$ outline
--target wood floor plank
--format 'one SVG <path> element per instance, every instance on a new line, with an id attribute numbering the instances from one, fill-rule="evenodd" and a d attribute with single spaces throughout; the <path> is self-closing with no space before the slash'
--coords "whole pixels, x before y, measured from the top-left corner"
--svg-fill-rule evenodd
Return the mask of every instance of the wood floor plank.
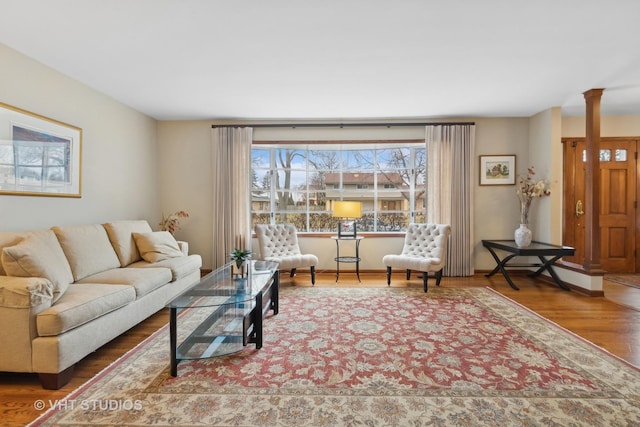
<path id="1" fill-rule="evenodd" d="M 521 290 L 517 291 L 510 288 L 506 281 L 498 277 L 487 278 L 478 274 L 472 277 L 454 278 L 446 277 L 442 279 L 441 287 L 489 287 L 548 319 L 635 365 L 640 366 L 640 290 L 605 281 L 605 297 L 589 297 L 576 292 L 567 292 L 549 284 L 518 275 L 515 280 Z M 59 390 L 43 390 L 35 374 L 0 373 L 0 417 L 3 426 L 22 426 L 32 421 L 43 412 L 34 407 L 35 401 L 42 400 L 47 404 L 63 398 L 168 322 L 168 310 L 162 310 L 88 356 L 76 365 L 75 374 L 71 382 Z M 353 272 L 341 272 L 338 283 L 333 272 L 322 272 L 317 275 L 316 286 L 327 287 L 386 287 L 386 277 L 384 273 L 361 273 L 362 284 L 358 282 Z M 309 275 L 302 273 L 292 279 L 286 273 L 281 276 L 282 286 L 311 286 Z M 422 288 L 422 281 L 416 276 L 410 281 L 404 280 L 404 275 L 398 274 L 392 279 L 392 286 Z M 435 286 L 435 281 L 430 281 L 430 286 Z"/>

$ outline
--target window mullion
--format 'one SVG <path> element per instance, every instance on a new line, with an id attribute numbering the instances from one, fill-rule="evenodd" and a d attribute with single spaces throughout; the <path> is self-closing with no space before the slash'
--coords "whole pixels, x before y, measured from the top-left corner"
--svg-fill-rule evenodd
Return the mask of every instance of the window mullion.
<path id="1" fill-rule="evenodd" d="M 277 186 L 276 169 L 276 148 L 271 148 L 270 151 L 270 223 L 275 225 L 275 215 L 277 207 L 276 184 Z"/>
<path id="2" fill-rule="evenodd" d="M 409 187 L 410 187 L 409 192 L 410 196 L 409 201 L 410 222 L 415 222 L 415 189 L 416 157 L 416 149 L 411 147 L 410 152 L 410 161 L 409 168 L 410 166 L 409 175 L 410 180 Z"/>
<path id="3" fill-rule="evenodd" d="M 378 181 L 379 169 L 378 154 L 378 150 L 374 150 L 374 154 L 373 156 L 374 162 L 373 166 L 374 181 L 373 204 L 372 210 L 373 218 L 373 230 L 374 232 L 378 231 L 378 192 L 379 188 Z"/>

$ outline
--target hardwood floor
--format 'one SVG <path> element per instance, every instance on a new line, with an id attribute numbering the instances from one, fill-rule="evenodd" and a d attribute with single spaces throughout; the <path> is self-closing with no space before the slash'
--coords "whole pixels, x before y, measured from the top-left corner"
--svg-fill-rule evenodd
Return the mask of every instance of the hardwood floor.
<path id="1" fill-rule="evenodd" d="M 640 289 L 625 286 L 605 281 L 605 297 L 589 297 L 576 292 L 567 292 L 549 284 L 531 279 L 523 275 L 514 275 L 514 280 L 522 290 L 512 290 L 502 277 L 485 278 L 481 273 L 473 277 L 457 278 L 443 278 L 441 287 L 488 287 L 493 289 L 586 339 L 635 365 L 640 366 Z M 88 356 L 76 365 L 74 377 L 69 384 L 59 390 L 43 390 L 36 375 L 0 373 L 0 424 L 8 426 L 22 426 L 32 421 L 43 412 L 35 408 L 36 401 L 43 400 L 48 407 L 50 403 L 63 398 L 162 326 L 168 322 L 168 311 L 162 310 L 156 314 Z M 341 272 L 339 283 L 335 283 L 334 272 L 318 272 L 316 286 L 365 287 L 385 287 L 387 282 L 384 273 L 361 273 L 362 284 L 357 282 L 354 272 Z M 309 274 L 301 274 L 292 279 L 285 272 L 282 276 L 282 286 L 310 286 Z M 401 274 L 396 274 L 392 281 L 392 286 L 421 288 L 422 282 L 417 276 L 408 283 Z M 435 286 L 435 281 L 430 280 L 430 286 Z"/>

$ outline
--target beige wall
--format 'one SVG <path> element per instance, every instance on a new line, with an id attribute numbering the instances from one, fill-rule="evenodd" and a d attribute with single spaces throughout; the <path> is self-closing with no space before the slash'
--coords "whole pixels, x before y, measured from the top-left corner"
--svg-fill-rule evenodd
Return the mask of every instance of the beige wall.
<path id="1" fill-rule="evenodd" d="M 489 270 L 495 266 L 495 262 L 481 244 L 482 239 L 511 239 L 519 221 L 519 205 L 514 186 L 479 186 L 479 155 L 515 154 L 517 175 L 526 173 L 527 167 L 533 165 L 539 177 L 551 180 L 552 196 L 534 201 L 530 222 L 536 239 L 560 244 L 562 234 L 562 136 L 578 136 L 580 128 L 584 134 L 584 118 L 561 117 L 560 108 L 554 107 L 528 118 L 502 118 L 450 119 L 454 121 L 475 121 L 476 127 L 474 198 L 474 227 L 475 231 L 474 260 L 476 270 Z M 177 237 L 189 241 L 193 251 L 202 254 L 205 267 L 211 267 L 211 223 L 214 219 L 211 195 L 210 146 L 211 121 L 193 121 L 189 122 L 161 122 L 158 127 L 159 157 L 161 170 L 162 206 L 164 211 L 187 209 L 193 214 Z M 399 138 L 404 139 L 423 138 L 423 129 L 415 127 L 399 128 L 347 128 L 256 128 L 254 138 L 260 140 L 330 140 Z M 401 251 L 403 238 L 394 238 L 367 238 L 361 243 L 362 270 L 383 270 L 382 255 Z M 307 238 L 301 237 L 301 249 L 316 253 L 320 259 L 319 271 L 334 269 L 335 243 L 329 238 Z M 603 117 L 603 136 L 640 135 L 640 117 Z"/>
<path id="2" fill-rule="evenodd" d="M 159 122 L 158 129 L 159 167 L 162 172 L 160 178 L 163 212 L 187 209 L 191 215 L 177 234 L 178 238 L 189 241 L 191 250 L 201 254 L 206 268 L 211 268 L 212 221 L 215 220 L 212 198 L 211 171 L 209 165 L 211 161 L 210 136 L 212 122 L 208 121 Z M 495 263 L 481 245 L 481 239 L 498 238 L 511 239 L 519 221 L 518 204 L 514 186 L 479 186 L 479 173 L 474 173 L 475 223 L 476 236 L 475 255 L 476 269 L 490 269 Z M 529 118 L 507 118 L 483 119 L 456 119 L 456 121 L 468 120 L 476 122 L 476 158 L 473 163 L 478 166 L 478 155 L 507 154 L 516 154 L 518 172 L 526 171 L 529 153 Z M 390 128 L 298 128 L 294 130 L 286 128 L 255 128 L 254 139 L 261 140 L 344 140 L 352 138 L 369 139 L 413 139 L 424 138 L 424 129 L 420 127 Z M 362 270 L 383 270 L 382 256 L 387 253 L 399 252 L 402 247 L 402 237 L 393 239 L 367 238 L 361 243 Z M 304 238 L 300 239 L 302 248 L 317 254 L 321 260 L 317 270 L 335 270 L 335 242 L 328 238 Z M 349 269 L 353 265 L 344 265 Z"/>
<path id="3" fill-rule="evenodd" d="M 2 230 L 19 230 L 48 227 L 59 224 L 93 223 L 119 219 L 144 218 L 155 228 L 161 214 L 185 209 L 191 214 L 177 234 L 177 238 L 189 241 L 192 252 L 202 254 L 205 268 L 211 267 L 212 223 L 215 219 L 212 203 L 210 132 L 212 121 L 158 122 L 84 85 L 0 44 L 0 101 L 83 129 L 83 194 L 81 199 L 66 198 L 0 195 L 0 222 Z M 476 122 L 475 177 L 474 192 L 475 268 L 481 270 L 493 268 L 494 262 L 481 244 L 482 239 L 511 239 L 519 221 L 518 204 L 514 186 L 479 186 L 478 155 L 514 154 L 517 158 L 517 174 L 524 173 L 528 165 L 535 165 L 541 177 L 548 177 L 552 182 L 552 196 L 539 201 L 534 208 L 532 223 L 535 238 L 558 243 L 561 232 L 561 202 L 562 150 L 559 142 L 560 136 L 584 136 L 583 117 L 560 117 L 559 108 L 552 108 L 529 118 L 505 118 L 449 119 L 453 121 L 471 120 Z M 414 127 L 390 128 L 255 129 L 255 138 L 266 140 L 423 138 L 423 129 Z M 362 244 L 363 269 L 382 270 L 381 258 L 386 253 L 400 252 L 403 238 L 387 239 L 368 238 Z M 602 135 L 607 136 L 640 136 L 640 117 L 602 117 Z M 321 260 L 319 270 L 334 269 L 335 243 L 328 238 L 302 238 L 302 249 L 317 253 Z"/>
<path id="4" fill-rule="evenodd" d="M 519 203 L 516 193 L 516 189 L 514 185 L 494 186 L 479 186 L 479 170 L 476 179 L 476 190 L 474 200 L 475 246 L 475 269 L 482 270 L 493 269 L 495 263 L 486 249 L 482 247 L 481 240 L 486 239 L 513 239 L 514 230 L 519 226 Z M 476 157 L 483 155 L 516 155 L 516 174 L 525 173 L 527 168 L 530 164 L 528 139 L 529 135 L 529 118 L 498 118 L 494 119 L 476 119 Z"/>
<path id="5" fill-rule="evenodd" d="M 549 180 L 551 192 L 551 197 L 543 197 L 534 201 L 531 208 L 531 222 L 530 227 L 534 234 L 534 240 L 558 244 L 562 244 L 562 179 L 563 175 L 562 162 L 561 127 L 561 113 L 560 108 L 556 107 L 537 114 L 530 118 L 529 135 L 528 140 L 529 149 L 528 154 L 529 162 L 528 166 L 534 166 L 536 178 Z M 523 168 L 520 173 L 525 173 L 527 168 Z"/>
<path id="6" fill-rule="evenodd" d="M 636 137 L 640 135 L 640 116 L 601 116 L 601 136 L 614 137 L 625 137 L 632 136 Z M 562 137 L 585 137 L 586 127 L 585 117 L 562 117 Z"/>
<path id="7" fill-rule="evenodd" d="M 0 195 L 0 218 L 1 230 L 22 230 L 49 227 L 55 225 L 103 222 L 108 220 L 141 218 L 157 222 L 160 214 L 158 201 L 156 145 L 156 121 L 5 46 L 0 43 L 0 101 L 10 105 L 82 128 L 83 132 L 82 163 L 82 197 L 78 199 L 50 197 Z"/>
<path id="8" fill-rule="evenodd" d="M 177 239 L 188 241 L 190 252 L 200 254 L 203 259 L 204 268 L 211 268 L 214 212 L 212 193 L 212 181 L 211 122 L 198 121 L 170 122 L 158 122 L 158 167 L 162 171 L 159 175 L 159 185 L 162 195 L 160 209 L 166 214 L 180 210 L 189 211 L 190 217 L 181 222 L 182 226 L 175 234 Z"/>

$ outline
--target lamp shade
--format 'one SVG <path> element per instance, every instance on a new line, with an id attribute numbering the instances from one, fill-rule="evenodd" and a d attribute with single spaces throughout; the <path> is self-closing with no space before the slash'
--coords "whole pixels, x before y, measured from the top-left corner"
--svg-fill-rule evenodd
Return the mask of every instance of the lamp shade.
<path id="1" fill-rule="evenodd" d="M 335 201 L 333 207 L 333 217 L 344 218 L 361 218 L 362 214 L 362 206 L 361 202 L 351 201 Z"/>

